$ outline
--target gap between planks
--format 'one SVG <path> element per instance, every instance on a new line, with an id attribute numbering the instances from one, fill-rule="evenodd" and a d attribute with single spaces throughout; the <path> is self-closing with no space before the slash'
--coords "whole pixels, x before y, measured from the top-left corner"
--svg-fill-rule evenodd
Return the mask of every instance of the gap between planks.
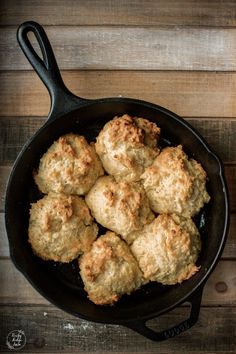
<path id="1" fill-rule="evenodd" d="M 67 28 L 71 29 L 76 28 L 78 29 L 83 28 L 85 29 L 96 28 L 99 30 L 99 28 L 108 28 L 121 29 L 119 28 L 133 29 L 137 28 L 159 30 L 166 30 L 191 29 L 196 30 L 200 29 L 205 30 L 216 30 L 218 29 L 223 30 L 236 30 L 236 25 L 227 26 L 227 25 L 222 26 L 212 25 L 189 25 L 181 24 L 177 25 L 167 24 L 163 24 L 157 25 L 148 23 L 140 25 L 136 24 L 128 24 L 124 25 L 116 24 L 103 23 L 91 24 L 71 24 L 67 23 L 63 24 L 44 24 L 41 22 L 39 24 L 45 28 Z M 8 29 L 17 30 L 16 24 L 3 24 L 2 25 L 0 21 L 0 30 Z M 24 22 L 23 20 L 19 25 Z"/>

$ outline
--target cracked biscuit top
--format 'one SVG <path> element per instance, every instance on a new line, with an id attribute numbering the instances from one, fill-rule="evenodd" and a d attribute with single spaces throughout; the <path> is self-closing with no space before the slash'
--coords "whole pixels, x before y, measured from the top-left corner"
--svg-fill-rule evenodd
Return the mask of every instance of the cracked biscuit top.
<path id="1" fill-rule="evenodd" d="M 131 246 L 131 250 L 138 262 L 139 266 L 143 273 L 145 279 L 159 282 L 166 285 L 172 285 L 179 283 L 189 278 L 198 271 L 199 267 L 195 265 L 197 259 L 201 248 L 201 242 L 199 233 L 191 218 L 183 218 L 176 215 L 171 215 L 163 214 L 158 216 L 155 220 L 148 225 L 145 226 L 142 232 L 137 232 L 137 237 Z"/>
<path id="2" fill-rule="evenodd" d="M 74 134 L 68 134 L 61 137 L 51 145 L 51 146 L 41 159 L 38 170 L 34 177 L 36 183 L 41 191 L 44 193 L 52 192 L 70 194 L 82 195 L 88 192 L 95 182 L 98 177 L 104 174 L 104 171 L 101 163 L 95 151 L 93 143 L 89 144 L 84 137 Z"/>
<path id="3" fill-rule="evenodd" d="M 149 202 L 145 193 L 144 189 L 140 183 L 136 182 L 129 182 L 125 181 L 116 182 L 112 176 L 103 176 L 98 179 L 85 198 L 87 204 L 90 209 L 92 214 L 98 223 L 122 236 L 129 245 L 133 240 L 135 236 L 135 231 L 140 230 L 146 224 L 150 222 L 155 218 L 149 206 Z"/>
<path id="4" fill-rule="evenodd" d="M 106 234 L 99 237 L 93 244 L 91 250 L 82 256 L 79 261 L 80 269 L 80 273 L 90 300 L 99 305 L 105 305 L 112 304 L 118 301 L 123 294 L 129 294 L 141 286 L 143 282 L 143 278 L 142 273 L 139 268 L 137 262 L 133 256 L 127 244 L 122 240 L 114 232 L 107 232 Z"/>
<path id="5" fill-rule="evenodd" d="M 85 251 L 89 250 L 98 233 L 98 227 L 94 222 L 88 208 L 83 199 L 77 196 L 69 196 L 62 194 L 50 193 L 31 205 L 29 225 L 29 241 L 35 254 L 45 260 L 51 260 L 63 262 L 69 262 L 76 258 Z"/>
<path id="6" fill-rule="evenodd" d="M 145 168 L 151 165 L 154 159 L 159 153 L 157 146 L 160 134 L 160 128 L 157 127 L 156 124 L 142 118 L 130 117 L 127 113 L 121 117 L 117 117 L 105 124 L 105 125 L 98 135 L 95 145 L 95 149 L 101 160 L 104 168 L 108 174 L 114 176 L 116 180 L 138 181 Z"/>
<path id="7" fill-rule="evenodd" d="M 146 193 L 149 199 L 152 210 L 158 213 L 173 213 L 187 217 L 191 217 L 197 214 L 203 206 L 204 204 L 209 202 L 210 198 L 206 190 L 206 183 L 207 175 L 200 163 L 193 159 L 189 159 L 182 149 L 181 145 L 174 147 L 168 147 L 162 150 L 160 154 L 156 158 L 151 166 L 147 168 L 141 177 Z"/>

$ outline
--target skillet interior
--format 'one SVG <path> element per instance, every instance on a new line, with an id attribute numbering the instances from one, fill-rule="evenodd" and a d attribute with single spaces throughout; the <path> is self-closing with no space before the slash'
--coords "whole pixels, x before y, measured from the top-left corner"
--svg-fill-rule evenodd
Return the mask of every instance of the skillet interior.
<path id="1" fill-rule="evenodd" d="M 157 106 L 140 101 L 128 99 L 117 98 L 94 101 L 48 123 L 35 134 L 15 164 L 8 188 L 6 200 L 6 225 L 9 237 L 11 256 L 16 265 L 39 292 L 57 306 L 68 312 L 86 319 L 99 322 L 118 323 L 134 320 L 138 318 L 151 318 L 163 313 L 181 302 L 206 278 L 218 257 L 223 245 L 227 216 L 227 201 L 224 183 L 221 173 L 220 162 L 196 134 L 180 118 L 168 111 Z M 189 280 L 175 286 L 162 286 L 155 283 L 150 283 L 129 296 L 125 296 L 114 306 L 98 307 L 88 300 L 82 286 L 82 283 L 78 275 L 77 262 L 65 265 L 42 261 L 34 255 L 27 241 L 27 233 L 30 203 L 38 200 L 41 196 L 33 182 L 32 173 L 33 169 L 37 168 L 40 158 L 55 139 L 66 133 L 72 132 L 84 135 L 89 141 L 93 141 L 105 123 L 116 115 L 125 114 L 141 116 L 155 122 L 162 130 L 161 146 L 182 144 L 188 155 L 197 159 L 203 166 L 210 178 L 207 186 L 211 199 L 210 203 L 203 209 L 195 221 L 200 229 L 203 243 L 201 255 L 198 262 L 201 266 L 200 271 Z"/>

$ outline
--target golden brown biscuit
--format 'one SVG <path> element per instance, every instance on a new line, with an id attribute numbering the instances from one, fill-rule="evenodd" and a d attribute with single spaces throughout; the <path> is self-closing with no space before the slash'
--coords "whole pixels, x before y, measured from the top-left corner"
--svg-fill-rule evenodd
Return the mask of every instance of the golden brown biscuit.
<path id="1" fill-rule="evenodd" d="M 141 177 L 146 192 L 149 199 L 151 208 L 158 213 L 175 213 L 187 217 L 191 217 L 198 213 L 205 203 L 209 202 L 210 198 L 206 190 L 206 181 L 207 177 L 206 173 L 200 164 L 194 159 L 188 159 L 187 155 L 183 152 L 181 145 L 176 147 L 167 147 L 158 155 L 151 166 L 147 168 Z"/>
<path id="2" fill-rule="evenodd" d="M 94 242 L 90 251 L 82 256 L 79 261 L 80 269 L 81 269 L 80 273 L 90 300 L 99 305 L 103 305 L 112 304 L 118 301 L 123 294 L 129 294 L 141 286 L 143 281 L 142 274 L 135 259 L 130 251 L 129 247 L 113 232 L 107 232 L 105 235 L 101 236 Z"/>
<path id="3" fill-rule="evenodd" d="M 134 238 L 133 232 L 141 229 L 146 224 L 150 222 L 154 219 L 154 215 L 151 210 L 143 187 L 138 182 L 116 182 L 112 176 L 103 176 L 98 179 L 85 198 L 86 202 L 90 209 L 92 214 L 98 223 L 122 236 L 127 243 L 131 243 Z"/>
<path id="4" fill-rule="evenodd" d="M 99 134 L 96 141 L 95 146 L 96 151 L 102 161 L 104 169 L 117 180 L 138 181 L 145 168 L 151 165 L 152 162 L 159 152 L 157 146 L 160 134 L 160 129 L 154 123 L 142 118 L 133 118 L 126 114 L 121 117 L 116 117 L 105 125 Z"/>
<path id="5" fill-rule="evenodd" d="M 35 203 L 32 204 L 30 212 L 29 229 L 29 241 L 35 254 L 45 260 L 52 260 L 62 262 L 69 262 L 78 257 L 81 253 L 89 250 L 93 241 L 95 240 L 98 232 L 98 228 L 90 214 L 89 210 L 84 201 L 79 196 L 68 196 L 61 194 L 50 193 Z"/>
<path id="6" fill-rule="evenodd" d="M 168 285 L 179 283 L 189 278 L 198 271 L 199 268 L 195 265 L 197 259 L 201 248 L 201 242 L 199 233 L 194 223 L 190 218 L 186 219 L 176 215 L 161 214 L 153 222 L 145 226 L 142 232 L 137 233 L 137 237 L 131 246 L 131 250 L 138 262 L 139 266 L 143 273 L 146 279 L 159 282 Z"/>
<path id="7" fill-rule="evenodd" d="M 88 144 L 86 140 L 83 136 L 72 134 L 68 134 L 61 137 L 53 143 L 46 153 L 43 156 L 40 161 L 38 172 L 35 176 L 35 181 L 39 188 L 43 193 L 54 192 L 59 193 L 83 195 L 88 192 L 98 177 L 104 174 L 104 172 L 100 161 L 95 151 L 93 144 Z"/>

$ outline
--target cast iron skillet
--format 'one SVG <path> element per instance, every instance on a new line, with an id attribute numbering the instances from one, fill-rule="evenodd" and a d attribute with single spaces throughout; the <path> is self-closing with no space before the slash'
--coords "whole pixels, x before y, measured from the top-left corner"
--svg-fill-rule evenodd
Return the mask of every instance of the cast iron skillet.
<path id="1" fill-rule="evenodd" d="M 17 35 L 18 41 L 25 55 L 46 86 L 51 96 L 51 109 L 47 121 L 24 146 L 15 163 L 9 179 L 6 195 L 5 210 L 6 227 L 9 240 L 11 258 L 16 266 L 36 289 L 47 299 L 55 305 L 67 312 L 84 319 L 96 322 L 124 325 L 155 341 L 160 341 L 174 336 L 191 327 L 198 320 L 202 292 L 204 284 L 220 258 L 226 238 L 228 221 L 228 198 L 222 164 L 201 136 L 186 122 L 175 114 L 162 107 L 140 100 L 125 98 L 109 98 L 93 100 L 83 99 L 72 94 L 64 85 L 49 41 L 42 27 L 34 22 L 26 22 L 19 27 Z M 162 286 L 156 283 L 150 283 L 129 296 L 124 296 L 115 306 L 97 306 L 88 300 L 78 273 L 76 262 L 65 265 L 42 261 L 34 255 L 27 241 L 27 233 L 30 203 L 38 200 L 41 196 L 34 183 L 32 176 L 32 172 L 38 165 L 40 157 L 57 138 L 65 133 L 72 132 L 84 135 L 89 141 L 94 140 L 99 131 L 105 123 L 116 115 L 121 115 L 125 113 L 149 119 L 162 128 L 161 146 L 182 144 L 186 152 L 201 162 L 209 177 L 208 190 L 212 199 L 195 220 L 201 232 L 203 246 L 198 262 L 201 266 L 200 271 L 189 280 L 175 286 Z M 192 305 L 189 318 L 177 325 L 161 332 L 157 332 L 146 326 L 146 321 L 169 311 L 186 301 Z M 34 33 L 41 48 L 43 60 L 37 55 L 27 36 L 30 31 Z"/>

